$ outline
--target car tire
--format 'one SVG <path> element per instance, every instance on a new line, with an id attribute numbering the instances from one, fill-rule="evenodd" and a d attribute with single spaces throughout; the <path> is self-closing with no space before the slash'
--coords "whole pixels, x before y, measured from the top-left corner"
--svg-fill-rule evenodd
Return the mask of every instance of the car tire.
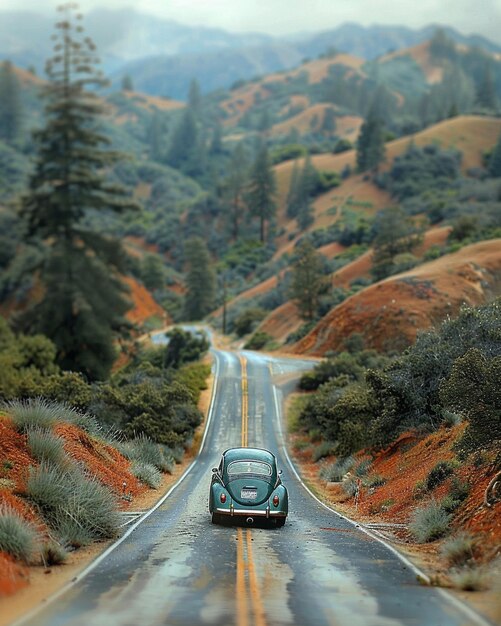
<path id="1" fill-rule="evenodd" d="M 223 516 L 217 513 L 212 513 L 212 524 L 222 524 L 223 520 Z"/>
<path id="2" fill-rule="evenodd" d="M 277 528 L 282 527 L 284 526 L 286 521 L 286 517 L 280 517 L 275 520 L 275 524 Z"/>

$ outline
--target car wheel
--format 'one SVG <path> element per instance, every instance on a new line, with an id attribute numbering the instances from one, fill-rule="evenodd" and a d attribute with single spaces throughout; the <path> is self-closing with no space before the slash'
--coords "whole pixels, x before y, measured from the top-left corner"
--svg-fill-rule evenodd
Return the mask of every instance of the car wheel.
<path id="1" fill-rule="evenodd" d="M 286 521 L 286 517 L 280 517 L 275 520 L 275 523 L 276 527 L 282 527 L 284 526 Z"/>
<path id="2" fill-rule="evenodd" d="M 222 524 L 223 518 L 220 514 L 216 513 L 212 513 L 212 524 Z"/>

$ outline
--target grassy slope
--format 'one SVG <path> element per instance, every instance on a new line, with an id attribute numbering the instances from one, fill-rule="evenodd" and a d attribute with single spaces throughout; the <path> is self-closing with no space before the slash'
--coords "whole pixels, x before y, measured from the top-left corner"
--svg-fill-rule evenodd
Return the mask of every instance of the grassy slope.
<path id="1" fill-rule="evenodd" d="M 387 144 L 387 159 L 384 167 L 388 168 L 393 159 L 405 151 L 411 140 L 421 146 L 437 142 L 443 148 L 457 148 L 463 152 L 463 170 L 482 165 L 482 152 L 491 146 L 501 131 L 501 119 L 475 116 L 461 116 L 435 125 L 413 136 L 392 141 Z M 317 197 L 314 204 L 315 221 L 309 230 L 326 227 L 336 222 L 343 207 L 348 201 L 355 202 L 350 208 L 370 214 L 393 204 L 391 197 L 363 175 L 352 175 L 341 186 Z M 284 229 L 284 233 L 278 240 L 278 248 L 275 258 L 292 251 L 301 234 L 297 232 L 296 222 L 286 217 L 285 204 L 294 162 L 288 161 L 275 166 L 278 186 L 278 227 Z M 293 304 L 286 303 L 266 317 L 260 327 L 280 342 L 301 325 Z M 369 276 L 371 265 L 371 250 L 333 274 L 333 285 L 346 287 L 356 278 Z M 312 160 L 317 169 L 341 171 L 346 164 L 355 167 L 355 150 L 336 155 L 330 154 L 314 155 Z M 418 258 L 432 245 L 443 244 L 450 229 L 446 226 L 430 229 L 426 234 L 423 246 L 414 252 Z M 240 294 L 235 300 L 251 299 L 275 288 L 277 278 L 271 278 Z M 340 246 L 327 246 L 323 251 L 330 259 L 343 250 Z M 447 271 L 445 256 L 436 267 Z M 415 330 L 410 329 L 403 334 L 406 338 L 414 337 Z M 299 352 L 310 348 L 301 343 L 295 347 Z M 357 209 L 357 203 L 365 206 Z"/>
<path id="2" fill-rule="evenodd" d="M 400 349 L 412 343 L 418 330 L 429 327 L 443 320 L 448 314 L 455 315 L 463 303 L 475 306 L 484 303 L 501 292 L 501 240 L 497 239 L 470 245 L 453 254 L 447 255 L 406 272 L 386 279 L 366 288 L 349 298 L 329 312 L 309 334 L 291 348 L 295 352 L 320 356 L 331 350 L 339 350 L 345 339 L 355 332 L 363 335 L 367 345 L 381 350 Z"/>

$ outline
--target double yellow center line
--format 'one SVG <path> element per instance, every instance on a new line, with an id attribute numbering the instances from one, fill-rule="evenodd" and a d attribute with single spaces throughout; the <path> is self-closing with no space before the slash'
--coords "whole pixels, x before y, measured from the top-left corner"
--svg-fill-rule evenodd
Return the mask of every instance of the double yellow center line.
<path id="1" fill-rule="evenodd" d="M 238 626 L 248 626 L 250 622 L 254 626 L 266 626 L 265 614 L 253 559 L 252 548 L 252 531 L 248 529 L 237 528 L 237 622 Z"/>
<path id="2" fill-rule="evenodd" d="M 241 447 L 248 447 L 248 389 L 247 366 L 247 362 L 244 356 L 240 356 L 241 370 L 242 401 L 242 416 L 241 439 Z"/>
<path id="3" fill-rule="evenodd" d="M 237 528 L 237 579 L 236 583 L 237 609 L 237 626 L 266 626 L 265 614 L 252 553 L 252 531 L 249 529 Z M 242 408 L 241 447 L 248 447 L 248 389 L 247 362 L 244 356 L 240 356 L 241 370 Z"/>

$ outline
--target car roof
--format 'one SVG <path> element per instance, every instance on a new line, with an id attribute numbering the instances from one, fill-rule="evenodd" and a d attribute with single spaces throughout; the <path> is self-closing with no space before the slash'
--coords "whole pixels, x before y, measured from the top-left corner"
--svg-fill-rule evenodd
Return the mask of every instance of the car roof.
<path id="1" fill-rule="evenodd" d="M 275 456 L 270 451 L 259 448 L 239 447 L 237 448 L 231 448 L 226 450 L 223 454 L 226 463 L 228 463 L 237 460 L 251 459 L 265 462 L 275 465 Z"/>

